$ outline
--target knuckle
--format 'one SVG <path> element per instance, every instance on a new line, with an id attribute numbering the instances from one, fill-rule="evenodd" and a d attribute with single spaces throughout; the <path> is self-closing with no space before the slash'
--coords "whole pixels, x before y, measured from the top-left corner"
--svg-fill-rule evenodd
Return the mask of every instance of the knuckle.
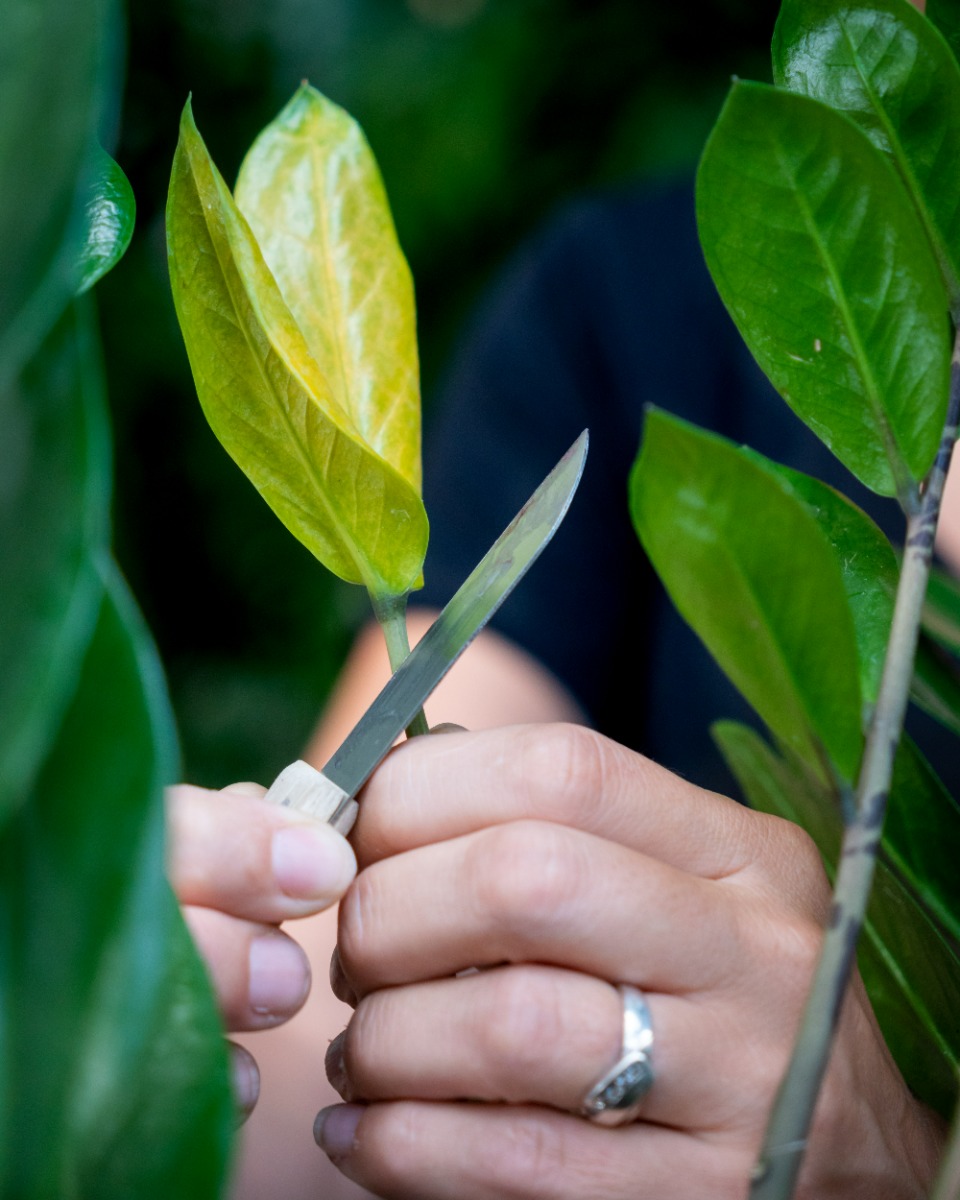
<path id="1" fill-rule="evenodd" d="M 518 748 L 511 760 L 520 794 L 532 796 L 536 815 L 570 825 L 580 826 L 596 806 L 596 799 L 603 788 L 608 744 L 602 736 L 583 726 L 562 723 L 543 726 L 531 726 L 518 731 Z"/>
<path id="2" fill-rule="evenodd" d="M 566 1143 L 561 1129 L 556 1122 L 531 1113 L 519 1113 L 504 1130 L 498 1149 L 497 1174 L 506 1186 L 503 1194 L 516 1197 L 520 1200 L 532 1200 L 537 1197 L 565 1194 L 564 1180 L 568 1182 Z"/>
<path id="3" fill-rule="evenodd" d="M 563 920 L 566 906 L 577 893 L 584 868 L 569 832 L 561 827 L 542 822 L 523 820 L 484 830 L 468 854 L 467 871 L 476 904 L 489 923 L 506 932 L 534 936 L 554 927 Z"/>
<path id="4" fill-rule="evenodd" d="M 491 982 L 486 1019 L 482 1025 L 480 1052 L 486 1064 L 492 1090 L 513 1102 L 530 1099 L 535 1077 L 546 1072 L 566 1042 L 567 1029 L 555 987 L 550 986 L 537 971 L 518 968 L 503 968 Z"/>
<path id="5" fill-rule="evenodd" d="M 426 1142 L 421 1106 L 413 1102 L 393 1102 L 376 1105 L 368 1110 L 359 1128 L 359 1148 L 363 1155 L 368 1172 L 375 1180 L 378 1194 L 410 1194 L 404 1190 L 423 1177 L 424 1162 L 430 1162 L 430 1147 Z"/>

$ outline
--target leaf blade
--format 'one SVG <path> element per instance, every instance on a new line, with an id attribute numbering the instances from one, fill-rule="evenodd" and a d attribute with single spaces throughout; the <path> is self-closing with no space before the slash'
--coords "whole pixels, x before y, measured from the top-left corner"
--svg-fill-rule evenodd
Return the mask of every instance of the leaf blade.
<path id="1" fill-rule="evenodd" d="M 854 778 L 862 749 L 857 653 L 852 621 L 835 555 L 807 506 L 789 492 L 782 482 L 727 442 L 655 409 L 648 411 L 643 443 L 630 479 L 631 514 L 645 551 L 680 612 L 730 678 L 771 729 L 806 761 L 823 769 L 823 749 L 846 780 Z M 786 540 L 795 556 L 788 571 L 780 552 Z"/>
<path id="2" fill-rule="evenodd" d="M 731 92 L 701 160 L 697 184 L 698 225 L 707 263 L 723 300 L 759 364 L 794 411 L 867 486 L 882 494 L 906 496 L 926 473 L 935 456 L 947 403 L 950 351 L 946 293 L 937 265 L 900 178 L 852 121 L 809 98 L 760 84 L 736 83 Z"/>
<path id="3" fill-rule="evenodd" d="M 421 487 L 419 377 L 412 277 L 398 243 L 380 173 L 360 126 L 343 110 L 305 83 L 273 122 L 255 140 L 241 166 L 235 193 L 237 204 L 247 220 L 291 312 L 341 407 L 349 412 L 362 437 L 419 492 Z"/>
<path id="4" fill-rule="evenodd" d="M 85 209 L 85 238 L 79 254 L 79 278 L 76 289 L 76 295 L 83 294 L 119 262 L 128 248 L 134 230 L 136 206 L 133 191 L 123 171 L 110 155 L 98 147 L 92 179 L 88 182 L 88 194 Z"/>
<path id="5" fill-rule="evenodd" d="M 907 0 L 788 0 L 782 5 L 773 41 L 774 78 L 778 84 L 820 100 L 850 116 L 891 160 L 906 185 L 935 252 L 942 265 L 955 307 L 960 299 L 960 67 L 937 29 Z"/>
<path id="6" fill-rule="evenodd" d="M 217 437 L 285 525 L 325 565 L 346 581 L 364 583 L 373 595 L 402 594 L 418 584 L 427 542 L 427 520 L 419 494 L 389 465 L 364 444 L 349 415 L 337 404 L 288 311 L 253 237 L 204 147 L 187 105 L 174 162 L 167 210 L 169 263 L 175 303 L 202 407 Z"/>

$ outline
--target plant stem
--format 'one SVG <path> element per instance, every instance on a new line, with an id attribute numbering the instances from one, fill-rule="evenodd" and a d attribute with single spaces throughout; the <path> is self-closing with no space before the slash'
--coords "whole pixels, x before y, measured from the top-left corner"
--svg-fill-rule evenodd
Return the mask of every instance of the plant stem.
<path id="1" fill-rule="evenodd" d="M 920 624 L 941 501 L 960 414 L 960 332 L 954 344 L 947 418 L 938 454 L 913 511 L 908 514 L 906 544 L 879 694 L 868 732 L 856 795 L 856 809 L 845 829 L 828 928 L 789 1067 L 777 1095 L 751 1185 L 750 1200 L 790 1200 L 801 1168 L 813 1113 L 855 957 L 857 943 L 871 889 L 886 809 L 893 766 L 907 705 Z"/>
<path id="2" fill-rule="evenodd" d="M 407 595 L 398 596 L 371 597 L 375 616 L 384 633 L 391 669 L 394 673 L 408 656 L 410 651 L 406 620 Z M 429 729 L 423 709 L 421 707 L 406 729 L 407 736 L 411 737 L 427 733 Z"/>

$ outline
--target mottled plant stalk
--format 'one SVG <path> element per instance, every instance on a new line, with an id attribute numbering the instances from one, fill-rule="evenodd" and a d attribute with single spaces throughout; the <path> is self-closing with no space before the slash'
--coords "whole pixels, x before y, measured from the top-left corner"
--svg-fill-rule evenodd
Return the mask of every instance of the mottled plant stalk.
<path id="1" fill-rule="evenodd" d="M 835 883 L 833 906 L 820 957 L 789 1067 L 778 1092 L 751 1184 L 750 1200 L 788 1200 L 793 1194 L 803 1159 L 812 1117 L 855 958 L 856 947 L 872 885 L 897 747 L 901 736 L 944 485 L 957 432 L 960 409 L 960 333 L 954 344 L 947 418 L 938 455 L 908 515 L 906 543 L 880 689 L 867 737 L 853 814 L 846 825 Z"/>
<path id="2" fill-rule="evenodd" d="M 387 647 L 391 670 L 395 672 L 410 653 L 410 649 L 406 621 L 407 595 L 388 596 L 372 599 L 375 616 L 383 631 Z M 408 737 L 429 733 L 429 727 L 422 707 L 407 726 L 406 733 Z"/>

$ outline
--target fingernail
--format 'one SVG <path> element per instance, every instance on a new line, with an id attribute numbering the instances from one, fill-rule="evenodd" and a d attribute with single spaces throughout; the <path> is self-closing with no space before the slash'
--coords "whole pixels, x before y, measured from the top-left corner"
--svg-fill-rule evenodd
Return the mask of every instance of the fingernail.
<path id="1" fill-rule="evenodd" d="M 310 971 L 307 959 L 297 944 L 280 934 L 270 934 L 252 940 L 249 954 L 249 1001 L 251 1009 L 259 1015 L 284 1016 L 296 1011 L 307 997 L 310 984 Z"/>
<path id="2" fill-rule="evenodd" d="M 318 1145 L 331 1159 L 335 1160 L 348 1156 L 356 1147 L 356 1130 L 364 1110 L 362 1106 L 349 1104 L 329 1107 L 322 1110 L 318 1114 L 314 1124 L 314 1138 Z"/>
<path id="3" fill-rule="evenodd" d="M 356 862 L 353 851 L 348 842 L 332 828 L 318 823 L 317 825 L 297 824 L 280 830 L 274 835 L 272 843 L 272 865 L 277 884 L 286 895 L 299 899 L 337 898 L 347 889 L 356 872 Z"/>
<path id="4" fill-rule="evenodd" d="M 347 1082 L 344 1063 L 344 1048 L 346 1035 L 344 1030 L 331 1041 L 325 1056 L 325 1069 L 328 1080 L 341 1097 L 348 1100 L 347 1089 Z"/>
<path id="5" fill-rule="evenodd" d="M 257 783 L 249 781 L 244 781 L 231 784 L 221 790 L 222 792 L 239 796 L 243 796 L 260 799 L 266 794 L 266 788 Z"/>
<path id="6" fill-rule="evenodd" d="M 260 1088 L 260 1076 L 258 1067 L 251 1054 L 244 1047 L 231 1043 L 229 1044 L 231 1073 L 234 1094 L 238 1111 L 238 1124 L 242 1124 L 252 1112 L 258 1100 Z"/>

